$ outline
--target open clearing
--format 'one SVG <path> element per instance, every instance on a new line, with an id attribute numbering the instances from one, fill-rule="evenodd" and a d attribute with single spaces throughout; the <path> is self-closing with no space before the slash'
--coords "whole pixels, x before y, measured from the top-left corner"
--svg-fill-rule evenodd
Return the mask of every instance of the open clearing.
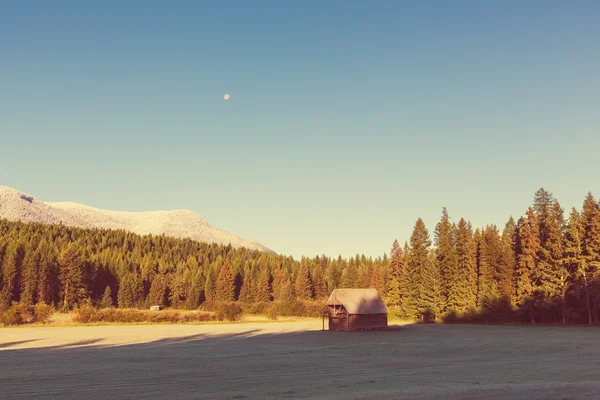
<path id="1" fill-rule="evenodd" d="M 312 320 L 297 322 L 199 325 L 131 325 L 13 328 L 0 328 L 0 399 L 133 399 L 255 399 L 330 398 L 344 399 L 447 398 L 465 399 L 496 398 L 561 399 L 600 398 L 600 329 L 588 327 L 430 325 L 406 325 L 391 331 L 373 332 L 321 332 L 321 321 Z"/>

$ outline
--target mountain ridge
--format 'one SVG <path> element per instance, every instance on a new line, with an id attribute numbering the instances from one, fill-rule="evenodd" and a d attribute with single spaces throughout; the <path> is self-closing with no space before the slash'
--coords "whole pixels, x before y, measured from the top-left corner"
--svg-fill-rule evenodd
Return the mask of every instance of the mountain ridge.
<path id="1" fill-rule="evenodd" d="M 164 234 L 169 237 L 180 238 L 187 238 L 201 242 L 214 243 L 225 245 L 230 244 L 236 248 L 243 247 L 253 250 L 274 253 L 272 250 L 254 240 L 246 239 L 209 224 L 202 216 L 186 209 L 181 209 L 161 211 L 138 211 L 134 212 L 106 210 L 73 202 L 45 202 L 25 193 L 7 186 L 0 186 L 0 217 L 11 221 L 34 222 L 49 224 L 61 224 L 74 227 L 87 228 L 120 229 L 142 235 L 150 234 L 157 235 Z"/>

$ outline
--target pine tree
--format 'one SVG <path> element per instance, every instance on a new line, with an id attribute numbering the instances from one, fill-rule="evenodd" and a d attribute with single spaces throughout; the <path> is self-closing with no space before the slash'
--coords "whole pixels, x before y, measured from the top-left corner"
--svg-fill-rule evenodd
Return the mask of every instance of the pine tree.
<path id="1" fill-rule="evenodd" d="M 521 306 L 534 295 L 535 288 L 533 280 L 538 261 L 538 256 L 540 249 L 540 240 L 537 220 L 533 209 L 529 207 L 525 217 L 520 218 L 517 225 L 517 243 L 516 245 L 517 263 L 515 271 L 515 304 Z"/>
<path id="2" fill-rule="evenodd" d="M 462 277 L 460 273 L 458 259 L 456 251 L 455 230 L 453 226 L 450 222 L 447 210 L 443 208 L 441 221 L 436 225 L 435 235 L 436 255 L 441 277 L 440 281 L 442 297 L 441 311 L 448 309 L 456 310 L 461 304 L 461 293 L 457 289 L 462 285 L 461 281 Z"/>
<path id="3" fill-rule="evenodd" d="M 245 303 L 250 303 L 254 302 L 254 284 L 251 271 L 247 271 L 244 275 L 240 292 L 238 300 Z"/>
<path id="4" fill-rule="evenodd" d="M 275 299 L 280 302 L 287 303 L 291 302 L 294 298 L 294 293 L 292 285 L 291 280 L 288 278 L 281 286 L 279 297 L 278 299 Z"/>
<path id="5" fill-rule="evenodd" d="M 58 261 L 60 269 L 61 295 L 62 303 L 64 309 L 68 309 L 78 304 L 89 297 L 88 289 L 86 283 L 86 274 L 84 261 L 78 253 L 75 245 L 71 243 L 60 253 Z"/>
<path id="6" fill-rule="evenodd" d="M 31 306 L 37 303 L 37 287 L 39 279 L 38 277 L 39 259 L 39 253 L 33 249 L 31 245 L 29 244 L 25 246 L 24 252 L 24 256 L 22 264 L 21 285 L 21 292 L 20 301 L 24 303 L 27 306 Z"/>
<path id="7" fill-rule="evenodd" d="M 171 307 L 178 309 L 183 309 L 186 303 L 188 288 L 188 281 L 185 277 L 183 272 L 182 274 L 181 271 L 172 276 L 171 274 L 171 279 L 167 280 L 170 284 L 167 285 L 169 294 L 168 296 Z M 181 267 L 185 268 L 182 264 Z"/>
<path id="8" fill-rule="evenodd" d="M 56 299 L 58 292 L 58 270 L 56 253 L 53 247 L 43 238 L 37 249 L 39 256 L 38 280 L 37 291 L 38 289 L 37 297 L 38 301 L 48 304 L 52 304 Z"/>
<path id="9" fill-rule="evenodd" d="M 271 300 L 270 289 L 270 274 L 267 268 L 264 268 L 259 275 L 258 281 L 256 285 L 256 302 L 266 302 Z"/>
<path id="10" fill-rule="evenodd" d="M 382 269 L 383 271 L 383 266 L 378 262 L 372 263 L 372 271 L 370 279 L 370 283 L 369 287 L 377 289 L 379 293 L 385 293 L 385 282 L 383 276 Z"/>
<path id="11" fill-rule="evenodd" d="M 487 314 L 492 314 L 497 310 L 498 306 L 503 300 L 503 296 L 501 291 L 497 282 L 492 282 L 482 299 L 482 303 L 481 307 L 483 311 Z"/>
<path id="12" fill-rule="evenodd" d="M 119 286 L 118 296 L 118 304 L 120 308 L 133 308 L 138 306 L 141 302 L 143 298 L 143 288 L 140 276 L 134 273 L 126 273 L 122 279 Z"/>
<path id="13" fill-rule="evenodd" d="M 551 217 L 551 211 L 555 200 L 551 192 L 548 191 L 541 187 L 534 195 L 534 203 L 533 210 L 535 211 L 538 230 L 540 237 L 540 244 L 543 246 L 548 239 L 549 235 L 548 226 L 548 221 Z"/>
<path id="14" fill-rule="evenodd" d="M 434 250 L 430 250 L 426 261 L 423 267 L 422 276 L 422 286 L 420 305 L 420 313 L 426 320 L 431 319 L 435 320 L 441 316 L 444 305 L 443 289 L 444 289 L 442 276 L 438 259 Z"/>
<path id="15" fill-rule="evenodd" d="M 401 294 L 399 282 L 396 278 L 392 278 L 390 285 L 390 288 L 387 294 L 386 298 L 386 302 L 389 307 L 395 308 L 399 308 L 401 305 Z"/>
<path id="16" fill-rule="evenodd" d="M 101 308 L 111 308 L 115 305 L 114 304 L 112 296 L 112 292 L 110 286 L 107 286 L 106 288 L 100 304 Z"/>
<path id="17" fill-rule="evenodd" d="M 547 299 L 553 301 L 560 299 L 565 288 L 566 280 L 566 272 L 564 269 L 562 260 L 564 248 L 563 240 L 564 222 L 563 211 L 559 204 L 554 198 L 550 192 L 542 189 L 536 192 L 534 210 L 535 208 L 540 236 L 540 245 L 537 268 L 534 273 L 534 281 L 535 291 Z"/>
<path id="18" fill-rule="evenodd" d="M 538 278 L 540 289 L 545 295 L 546 298 L 552 301 L 561 300 L 566 292 L 566 282 L 568 273 L 565 268 L 563 260 L 564 258 L 564 238 L 565 230 L 564 211 L 558 202 L 554 200 L 546 226 L 547 236 L 545 242 L 541 243 L 540 258 L 540 264 Z"/>
<path id="19" fill-rule="evenodd" d="M 513 279 L 516 263 L 515 246 L 516 248 L 516 234 L 517 226 L 514 220 L 511 216 L 508 222 L 506 223 L 501 236 L 502 255 L 501 272 L 501 280 L 497 288 L 502 297 L 504 297 L 509 303 L 513 303 Z"/>
<path id="20" fill-rule="evenodd" d="M 235 280 L 231 266 L 229 261 L 225 261 L 219 273 L 216 283 L 216 299 L 222 301 L 235 301 Z"/>
<path id="21" fill-rule="evenodd" d="M 432 288 L 425 288 L 423 280 L 423 271 L 426 267 L 428 260 L 428 254 L 431 243 L 428 232 L 423 221 L 420 217 L 416 223 L 410 241 L 410 247 L 403 280 L 401 288 L 402 292 L 402 316 L 406 319 L 415 319 L 421 317 L 424 310 L 422 303 L 425 290 L 429 290 Z"/>
<path id="22" fill-rule="evenodd" d="M 282 296 L 281 292 L 283 287 L 285 283 L 289 278 L 287 272 L 282 268 L 281 264 L 278 264 L 275 269 L 273 279 L 272 289 L 273 299 L 278 301 Z"/>
<path id="23" fill-rule="evenodd" d="M 472 228 L 462 217 L 457 226 L 456 233 L 456 249 L 459 273 L 459 279 L 456 285 L 452 288 L 454 295 L 458 300 L 456 306 L 457 312 L 465 312 L 470 309 L 476 307 L 477 301 L 477 289 L 478 279 L 477 269 L 476 250 L 474 242 Z"/>
<path id="24" fill-rule="evenodd" d="M 298 299 L 304 300 L 308 300 L 313 298 L 313 290 L 311 278 L 307 267 L 303 263 L 300 267 L 295 283 L 295 293 Z"/>
<path id="25" fill-rule="evenodd" d="M 205 287 L 205 296 L 208 301 L 216 299 L 216 285 L 212 277 L 212 274 L 209 273 L 206 278 Z"/>
<path id="26" fill-rule="evenodd" d="M 480 273 L 481 257 L 482 242 L 483 238 L 482 235 L 482 231 L 478 228 L 476 228 L 473 234 L 473 257 L 475 268 L 475 277 L 474 275 L 475 283 L 475 290 L 473 299 L 475 303 L 475 307 L 479 306 L 480 292 L 480 281 L 479 277 Z"/>
<path id="27" fill-rule="evenodd" d="M 482 308 L 483 300 L 495 282 L 498 287 L 504 279 L 502 264 L 502 249 L 500 236 L 496 225 L 490 225 L 483 229 L 480 247 L 479 268 L 479 280 L 478 305 Z"/>
<path id="28" fill-rule="evenodd" d="M 583 276 L 587 300 L 585 300 L 590 302 L 589 307 L 592 319 L 591 320 L 592 323 L 598 322 L 599 318 L 598 313 L 599 302 L 598 295 L 592 296 L 590 292 L 591 280 L 597 277 L 598 272 L 600 269 L 600 207 L 590 192 L 588 193 L 583 206 L 582 217 L 583 239 L 583 256 L 586 262 L 585 270 Z"/>
<path id="29" fill-rule="evenodd" d="M 12 301 L 18 301 L 18 285 L 20 272 L 24 254 L 24 249 L 22 245 L 16 241 L 13 242 L 7 247 L 2 266 L 3 286 L 0 292 L 0 311 L 7 309 L 10 305 Z"/>
<path id="30" fill-rule="evenodd" d="M 565 258 L 564 262 L 566 269 L 578 278 L 582 278 L 584 282 L 584 288 L 585 306 L 589 325 L 593 322 L 590 305 L 590 301 L 589 288 L 587 284 L 587 261 L 584 256 L 583 244 L 584 236 L 584 231 L 581 214 L 574 208 L 572 208 L 569 219 L 565 235 Z"/>
<path id="31" fill-rule="evenodd" d="M 352 259 L 350 261 L 342 276 L 342 280 L 341 284 L 343 288 L 354 288 L 358 287 L 359 273 L 355 263 Z"/>
<path id="32" fill-rule="evenodd" d="M 315 292 L 315 297 L 318 299 L 322 299 L 328 296 L 327 284 L 325 274 L 323 269 L 321 265 L 317 265 L 313 270 L 313 272 L 311 275 L 313 279 L 313 284 Z"/>
<path id="33" fill-rule="evenodd" d="M 167 287 L 165 275 L 159 274 L 155 275 L 152 281 L 148 297 L 150 305 L 166 306 L 166 295 Z"/>
<path id="34" fill-rule="evenodd" d="M 402 249 L 399 244 L 398 240 L 394 240 L 391 251 L 390 256 L 390 274 L 391 278 L 395 278 L 399 283 L 401 280 L 403 265 L 404 253 Z"/>
<path id="35" fill-rule="evenodd" d="M 205 279 L 203 274 L 201 270 L 196 266 L 196 271 L 193 278 L 188 286 L 188 293 L 186 297 L 185 307 L 189 310 L 194 310 L 198 308 L 203 300 L 204 296 L 204 287 Z"/>

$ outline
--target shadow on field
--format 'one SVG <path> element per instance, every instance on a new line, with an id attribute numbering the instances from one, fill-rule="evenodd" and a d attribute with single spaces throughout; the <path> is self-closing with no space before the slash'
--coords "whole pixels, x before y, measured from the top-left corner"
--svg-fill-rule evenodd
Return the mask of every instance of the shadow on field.
<path id="1" fill-rule="evenodd" d="M 197 334 L 179 337 L 170 337 L 147 343 L 119 345 L 103 344 L 100 337 L 54 347 L 2 350 L 0 357 L 0 398 L 21 399 L 88 399 L 171 398 L 180 400 L 195 399 L 255 399 L 329 398 L 348 399 L 375 398 L 566 398 L 570 399 L 593 398 L 600 386 L 597 372 L 600 368 L 600 346 L 597 340 L 597 330 L 577 329 L 536 330 L 507 327 L 448 325 L 406 325 L 379 331 L 338 332 L 334 331 L 308 331 L 273 333 L 250 329 L 232 334 Z"/>
<path id="2" fill-rule="evenodd" d="M 12 347 L 23 344 L 38 341 L 42 339 L 30 339 L 28 340 L 16 341 L 14 342 L 0 343 L 0 349 L 2 349 Z"/>

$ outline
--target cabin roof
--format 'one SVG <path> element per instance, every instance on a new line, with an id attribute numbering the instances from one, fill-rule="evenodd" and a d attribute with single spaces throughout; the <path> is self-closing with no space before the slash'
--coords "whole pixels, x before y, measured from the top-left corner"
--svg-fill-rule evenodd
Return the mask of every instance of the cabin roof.
<path id="1" fill-rule="evenodd" d="M 387 314 L 388 310 L 378 293 L 376 289 L 335 289 L 331 294 L 327 302 L 327 306 L 343 305 L 346 310 L 349 314 Z"/>

